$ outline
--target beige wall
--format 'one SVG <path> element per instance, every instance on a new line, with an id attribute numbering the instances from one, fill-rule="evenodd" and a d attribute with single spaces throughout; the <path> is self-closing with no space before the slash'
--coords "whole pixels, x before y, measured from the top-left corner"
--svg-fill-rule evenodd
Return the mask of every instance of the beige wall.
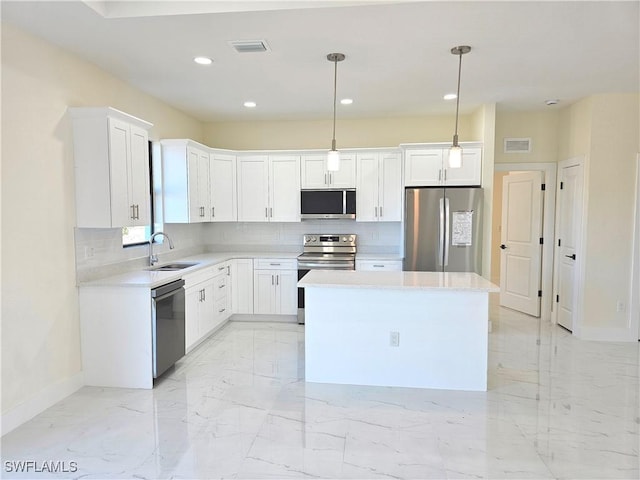
<path id="1" fill-rule="evenodd" d="M 496 149 L 495 156 L 495 163 L 525 163 L 556 162 L 558 153 L 560 110 L 553 108 L 551 110 L 531 112 L 519 112 L 499 111 L 496 117 L 495 132 Z M 528 153 L 504 153 L 504 138 L 532 138 L 532 151 Z"/>
<path id="2" fill-rule="evenodd" d="M 303 121 L 253 122 L 222 122 L 210 123 L 205 126 L 204 143 L 214 147 L 243 150 L 292 149 L 300 149 L 331 148 L 332 124 L 331 120 L 308 120 Z M 404 143 L 443 142 L 452 140 L 456 118 L 452 116 L 406 117 L 394 117 L 359 119 L 338 119 L 336 126 L 337 148 L 384 147 L 394 147 Z M 460 141 L 481 141 L 483 138 L 473 138 L 472 117 L 468 115 L 460 117 L 459 126 Z"/>
<path id="3" fill-rule="evenodd" d="M 75 274 L 74 231 L 75 218 L 74 177 L 70 123 L 66 111 L 68 106 L 111 106 L 154 123 L 151 137 L 188 137 L 201 140 L 203 132 L 201 123 L 116 79 L 93 65 L 4 23 L 2 29 L 2 284 L 2 414 L 48 388 L 68 379 L 81 371 L 77 291 Z"/>
<path id="4" fill-rule="evenodd" d="M 579 101 L 562 112 L 560 127 L 559 160 L 580 157 L 585 158 L 585 180 L 584 245 L 582 254 L 584 259 L 583 329 L 585 337 L 597 339 L 600 332 L 612 335 L 616 330 L 622 332 L 619 336 L 632 340 L 638 333 L 630 331 L 629 310 L 631 291 L 631 263 L 633 243 L 634 202 L 637 154 L 640 150 L 640 96 L 636 94 L 607 94 L 593 96 Z M 617 302 L 624 302 L 627 311 L 617 312 Z"/>
<path id="5" fill-rule="evenodd" d="M 592 108 L 590 144 L 587 181 L 588 201 L 587 212 L 585 262 L 584 327 L 628 328 L 630 297 L 636 167 L 636 157 L 640 149 L 640 129 L 639 114 L 640 100 L 638 95 L 600 95 L 592 97 Z M 627 307 L 625 312 L 616 312 L 616 303 L 621 300 Z"/>

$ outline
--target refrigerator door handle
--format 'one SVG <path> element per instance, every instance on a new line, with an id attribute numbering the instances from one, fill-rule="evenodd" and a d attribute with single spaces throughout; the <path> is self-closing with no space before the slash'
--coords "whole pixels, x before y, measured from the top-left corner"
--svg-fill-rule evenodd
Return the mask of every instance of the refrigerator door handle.
<path id="1" fill-rule="evenodd" d="M 439 221 L 439 231 L 438 254 L 438 265 L 443 266 L 443 261 L 445 245 L 445 198 L 441 197 L 439 200 L 439 212 L 440 216 Z"/>
<path id="2" fill-rule="evenodd" d="M 444 213 L 445 217 L 444 219 L 445 233 L 443 247 L 444 245 L 444 266 L 448 266 L 449 256 L 450 231 L 450 209 L 449 198 L 445 196 L 444 201 L 444 208 L 445 212 Z"/>

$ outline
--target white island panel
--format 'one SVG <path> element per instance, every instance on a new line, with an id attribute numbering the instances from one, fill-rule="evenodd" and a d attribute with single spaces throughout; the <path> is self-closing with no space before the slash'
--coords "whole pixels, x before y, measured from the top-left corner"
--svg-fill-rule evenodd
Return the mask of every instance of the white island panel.
<path id="1" fill-rule="evenodd" d="M 367 272 L 368 280 L 351 272 L 327 272 L 312 271 L 298 284 L 305 287 L 305 379 L 311 382 L 484 391 L 487 387 L 488 323 L 488 292 L 496 290 L 496 286 L 474 274 L 440 274 L 432 272 Z M 392 346 L 392 338 L 397 335 L 398 346 Z M 361 286 L 356 285 L 357 280 L 364 282 Z"/>

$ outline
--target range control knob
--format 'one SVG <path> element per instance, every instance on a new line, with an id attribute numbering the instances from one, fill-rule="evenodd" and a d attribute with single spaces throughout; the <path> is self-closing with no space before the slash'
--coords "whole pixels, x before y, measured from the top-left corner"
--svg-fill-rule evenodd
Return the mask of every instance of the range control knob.
<path id="1" fill-rule="evenodd" d="M 354 241 L 354 237 L 353 236 L 349 236 L 348 239 L 349 242 L 353 242 Z"/>
<path id="2" fill-rule="evenodd" d="M 347 242 L 347 240 L 348 242 L 347 237 L 342 237 L 342 242 Z"/>

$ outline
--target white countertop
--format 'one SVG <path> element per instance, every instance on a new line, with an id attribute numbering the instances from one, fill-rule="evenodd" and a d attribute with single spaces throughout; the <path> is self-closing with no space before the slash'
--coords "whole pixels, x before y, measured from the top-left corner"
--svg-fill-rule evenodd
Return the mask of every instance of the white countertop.
<path id="1" fill-rule="evenodd" d="M 81 283 L 79 287 L 132 287 L 153 288 L 172 281 L 181 279 L 183 276 L 228 260 L 242 258 L 272 258 L 295 259 L 301 252 L 212 252 L 178 259 L 158 264 L 156 267 L 164 264 L 181 263 L 197 263 L 194 266 L 174 271 L 164 271 L 150 270 L 150 267 L 90 281 Z"/>
<path id="2" fill-rule="evenodd" d="M 391 254 L 369 253 L 356 253 L 356 260 L 367 260 L 386 261 L 384 260 L 391 261 L 400 261 L 404 258 L 399 254 Z"/>
<path id="3" fill-rule="evenodd" d="M 456 291 L 499 292 L 499 287 L 475 273 L 457 272 L 406 272 L 384 271 L 375 272 L 367 271 L 338 271 L 312 270 L 298 282 L 298 287 L 347 288 L 381 289 L 455 290 Z"/>

